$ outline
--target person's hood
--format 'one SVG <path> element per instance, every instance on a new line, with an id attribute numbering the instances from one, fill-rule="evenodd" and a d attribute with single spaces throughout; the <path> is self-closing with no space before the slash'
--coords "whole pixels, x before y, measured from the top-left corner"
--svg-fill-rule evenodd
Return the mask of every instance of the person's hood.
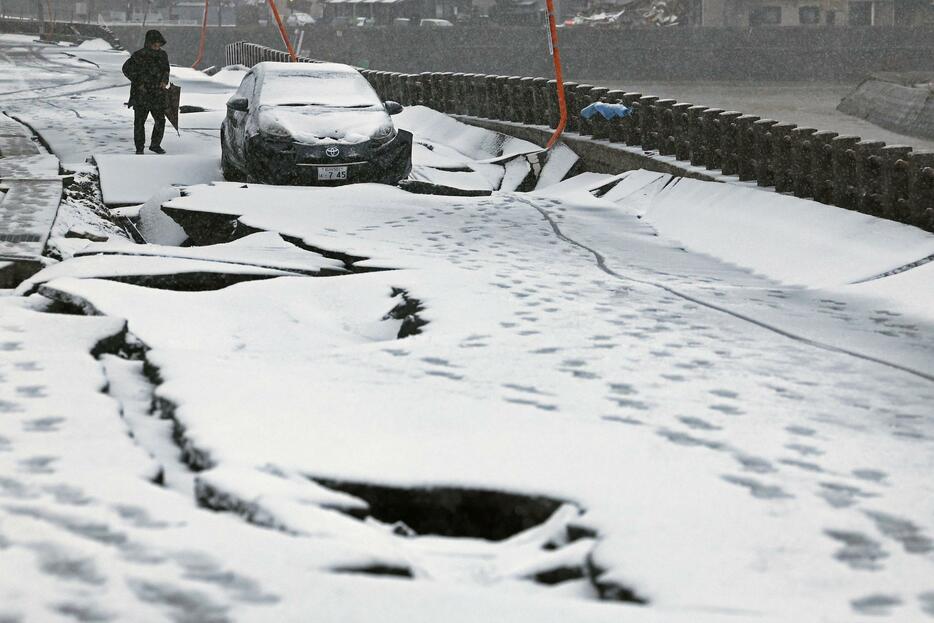
<path id="1" fill-rule="evenodd" d="M 158 43 L 164 46 L 167 42 L 161 33 L 157 30 L 148 30 L 145 36 L 145 46 L 149 46 L 154 43 Z"/>
<path id="2" fill-rule="evenodd" d="M 260 133 L 273 138 L 290 139 L 300 143 L 311 144 L 355 144 L 374 139 L 388 138 L 394 130 L 391 119 L 384 109 L 376 107 L 365 109 L 328 108 L 317 106 L 261 106 L 258 112 L 258 129 Z"/>

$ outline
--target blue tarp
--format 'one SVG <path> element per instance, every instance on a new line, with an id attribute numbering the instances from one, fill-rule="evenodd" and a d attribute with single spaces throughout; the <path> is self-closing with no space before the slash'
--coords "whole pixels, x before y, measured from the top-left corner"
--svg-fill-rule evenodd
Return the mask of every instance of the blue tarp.
<path id="1" fill-rule="evenodd" d="M 612 104 L 597 102 L 587 106 L 581 110 L 581 116 L 588 120 L 595 115 L 599 113 L 603 118 L 609 120 L 615 118 L 623 118 L 629 115 L 631 110 L 623 104 Z"/>

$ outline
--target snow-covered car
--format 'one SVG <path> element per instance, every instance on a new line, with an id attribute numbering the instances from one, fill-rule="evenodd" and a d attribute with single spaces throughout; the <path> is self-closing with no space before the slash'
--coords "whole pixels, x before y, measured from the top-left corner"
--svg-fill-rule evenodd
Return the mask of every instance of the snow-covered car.
<path id="1" fill-rule="evenodd" d="M 442 28 L 447 28 L 455 26 L 451 21 L 444 19 L 425 18 L 427 19 L 421 19 L 419 23 L 419 27 Z"/>
<path id="2" fill-rule="evenodd" d="M 287 26 L 306 26 L 315 24 L 315 19 L 309 14 L 301 12 L 291 12 L 286 19 Z"/>
<path id="3" fill-rule="evenodd" d="M 361 182 L 397 183 L 411 172 L 412 133 L 396 128 L 390 116 L 402 111 L 402 105 L 391 101 L 383 102 L 365 78 L 354 67 L 333 63 L 284 63 L 262 62 L 247 73 L 236 92 L 227 102 L 227 114 L 221 126 L 222 165 L 225 178 L 276 184 L 332 185 Z"/>

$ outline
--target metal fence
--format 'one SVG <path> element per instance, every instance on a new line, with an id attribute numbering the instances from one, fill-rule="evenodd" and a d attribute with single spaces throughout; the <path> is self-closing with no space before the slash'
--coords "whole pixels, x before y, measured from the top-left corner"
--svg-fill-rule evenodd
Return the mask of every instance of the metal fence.
<path id="1" fill-rule="evenodd" d="M 777 191 L 900 222 L 934 232 L 934 151 L 913 151 L 911 147 L 871 141 L 731 111 L 694 105 L 644 94 L 569 82 L 564 85 L 569 111 L 567 130 L 583 136 L 655 152 L 697 167 L 737 177 Z M 360 69 L 382 98 L 406 105 L 424 105 L 445 113 L 555 128 L 559 120 L 554 81 L 538 77 L 499 76 L 448 72 L 411 74 Z M 288 53 L 247 42 L 238 42 L 225 47 L 226 63 L 251 66 L 264 61 L 289 61 Z M 628 117 L 608 121 L 596 116 L 587 121 L 579 114 L 584 107 L 596 101 L 624 104 L 633 110 Z M 302 62 L 318 62 L 302 56 Z"/>

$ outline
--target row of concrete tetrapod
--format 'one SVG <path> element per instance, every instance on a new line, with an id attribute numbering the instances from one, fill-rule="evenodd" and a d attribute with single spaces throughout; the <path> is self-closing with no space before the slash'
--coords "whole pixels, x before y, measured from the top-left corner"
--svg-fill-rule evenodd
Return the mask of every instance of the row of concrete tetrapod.
<path id="1" fill-rule="evenodd" d="M 934 231 L 934 151 L 914 151 L 911 147 L 871 141 L 727 110 L 690 104 L 643 94 L 566 81 L 564 88 L 569 110 L 567 130 L 586 137 L 631 146 L 682 161 L 684 165 L 716 171 L 783 192 Z M 555 81 L 543 78 L 454 73 L 428 73 L 410 74 L 362 69 L 363 73 L 383 99 L 397 101 L 405 105 L 424 105 L 446 113 L 556 128 L 559 120 Z M 287 53 L 245 41 L 226 46 L 226 63 L 252 66 L 261 61 L 289 61 Z M 580 111 L 595 101 L 629 106 L 631 114 L 621 119 L 583 118 Z"/>

